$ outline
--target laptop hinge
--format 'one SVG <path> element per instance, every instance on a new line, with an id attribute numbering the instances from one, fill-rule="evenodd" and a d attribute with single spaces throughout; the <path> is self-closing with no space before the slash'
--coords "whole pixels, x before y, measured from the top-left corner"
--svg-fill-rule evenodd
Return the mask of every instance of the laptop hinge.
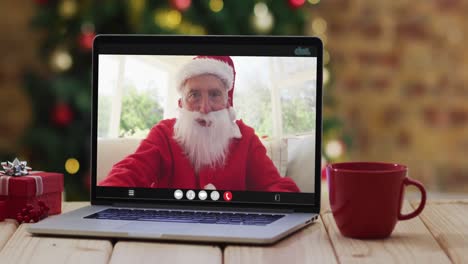
<path id="1" fill-rule="evenodd" d="M 189 210 L 193 210 L 200 211 L 198 210 L 215 211 L 232 211 L 255 212 L 278 213 L 293 213 L 295 210 L 287 209 L 282 209 L 260 208 L 248 207 L 244 208 L 234 207 L 236 208 L 226 207 L 212 207 L 214 206 L 208 207 L 198 206 L 194 209 L 193 205 L 178 205 L 156 204 L 140 204 L 136 205 L 135 203 L 130 204 L 128 203 L 115 203 L 111 205 L 114 207 L 121 207 L 142 208 L 149 209 L 153 208 L 170 209 Z"/>

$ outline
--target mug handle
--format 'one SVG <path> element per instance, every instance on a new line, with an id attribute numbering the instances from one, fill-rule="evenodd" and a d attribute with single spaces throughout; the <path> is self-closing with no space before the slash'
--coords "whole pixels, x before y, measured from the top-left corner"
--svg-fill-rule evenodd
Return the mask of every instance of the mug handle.
<path id="1" fill-rule="evenodd" d="M 415 180 L 406 177 L 403 182 L 403 186 L 412 185 L 416 186 L 420 191 L 421 193 L 421 201 L 417 209 L 411 213 L 407 214 L 402 214 L 401 211 L 401 207 L 398 216 L 398 220 L 407 220 L 412 218 L 420 214 L 424 208 L 426 203 L 426 193 L 425 189 L 421 183 Z"/>

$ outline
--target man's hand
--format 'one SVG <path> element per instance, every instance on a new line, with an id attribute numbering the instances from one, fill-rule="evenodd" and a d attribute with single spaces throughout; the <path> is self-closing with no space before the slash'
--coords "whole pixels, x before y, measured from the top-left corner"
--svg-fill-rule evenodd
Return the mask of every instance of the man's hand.
<path id="1" fill-rule="evenodd" d="M 205 184 L 204 189 L 209 190 L 216 190 L 216 187 L 212 184 L 211 183 L 206 185 Z"/>

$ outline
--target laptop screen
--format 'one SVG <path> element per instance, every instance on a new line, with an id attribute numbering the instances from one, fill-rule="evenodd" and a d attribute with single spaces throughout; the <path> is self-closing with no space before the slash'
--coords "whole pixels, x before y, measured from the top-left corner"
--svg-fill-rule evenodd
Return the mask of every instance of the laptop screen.
<path id="1" fill-rule="evenodd" d="M 319 39 L 308 37 L 180 37 L 158 36 L 98 36 L 94 43 L 93 64 L 93 142 L 92 153 L 93 183 L 92 200 L 97 201 L 124 201 L 208 204 L 318 205 L 320 191 L 321 99 L 322 49 Z"/>

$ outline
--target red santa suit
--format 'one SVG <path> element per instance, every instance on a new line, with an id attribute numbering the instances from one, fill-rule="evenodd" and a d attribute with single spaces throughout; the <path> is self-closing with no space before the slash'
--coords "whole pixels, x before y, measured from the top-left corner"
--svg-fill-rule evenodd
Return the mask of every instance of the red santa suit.
<path id="1" fill-rule="evenodd" d="M 182 148 L 174 138 L 174 129 L 175 119 L 168 119 L 160 122 L 152 128 L 147 138 L 143 140 L 135 152 L 113 166 L 112 170 L 106 178 L 100 182 L 98 186 L 160 188 L 201 189 L 210 184 L 221 190 L 276 192 L 299 192 L 299 189 L 291 178 L 282 178 L 271 160 L 266 154 L 266 150 L 252 128 L 246 125 L 241 121 L 236 121 L 242 136 L 231 140 L 225 167 L 217 168 L 204 167 L 196 174 L 191 163 L 185 154 Z"/>

